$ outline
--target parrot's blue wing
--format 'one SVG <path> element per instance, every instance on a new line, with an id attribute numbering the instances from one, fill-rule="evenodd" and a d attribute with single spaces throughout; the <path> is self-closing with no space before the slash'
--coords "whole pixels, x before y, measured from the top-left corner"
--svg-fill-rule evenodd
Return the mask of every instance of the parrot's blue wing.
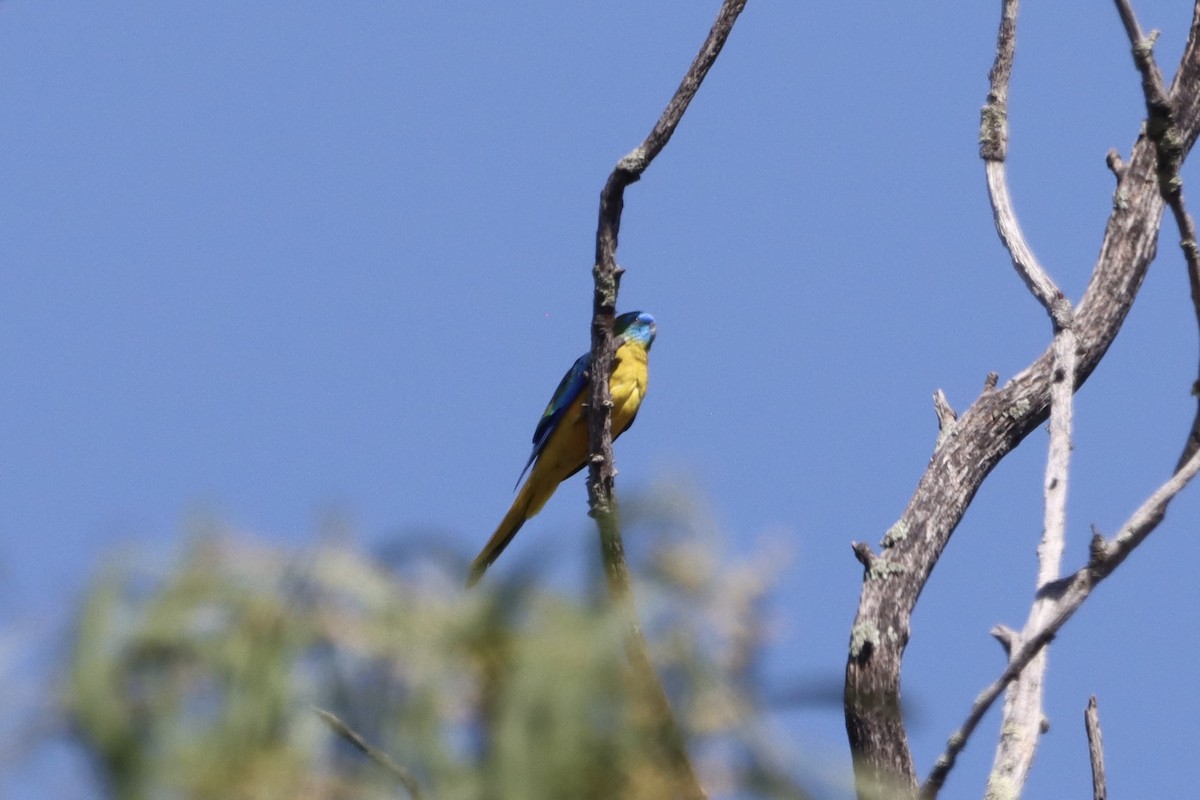
<path id="1" fill-rule="evenodd" d="M 590 362 L 590 354 L 584 354 L 578 358 L 571 368 L 564 376 L 546 407 L 533 435 L 533 450 L 516 483 L 518 487 L 532 465 L 544 449 L 548 441 L 566 412 L 575 402 L 588 383 L 588 369 Z"/>

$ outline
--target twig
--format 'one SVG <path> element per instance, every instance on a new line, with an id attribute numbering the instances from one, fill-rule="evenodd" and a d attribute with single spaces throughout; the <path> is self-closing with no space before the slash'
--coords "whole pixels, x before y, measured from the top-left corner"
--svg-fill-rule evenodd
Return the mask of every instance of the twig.
<path id="1" fill-rule="evenodd" d="M 852 549 L 857 559 L 869 573 L 875 562 L 876 557 L 868 543 L 863 542 L 852 542 Z"/>
<path id="2" fill-rule="evenodd" d="M 1125 523 L 1116 537 L 1107 542 L 1097 535 L 1093 540 L 1088 563 L 1067 578 L 1058 581 L 1046 588 L 1045 593 L 1053 602 L 1043 623 L 1023 637 L 1002 674 L 977 697 L 964 723 L 948 740 L 947 748 L 939 758 L 921 790 L 921 796 L 927 798 L 936 797 L 946 777 L 970 736 L 993 702 L 1073 615 L 1096 587 L 1116 569 L 1128 556 L 1161 522 L 1171 501 L 1200 470 L 1200 451 L 1143 503 Z"/>
<path id="3" fill-rule="evenodd" d="M 1118 185 L 1123 177 L 1125 169 L 1125 165 L 1118 151 L 1114 147 L 1106 153 L 1106 164 L 1112 172 L 1117 180 Z"/>
<path id="4" fill-rule="evenodd" d="M 1181 189 L 1177 198 L 1169 202 L 1181 234 L 1181 248 L 1184 253 L 1188 272 L 1190 291 L 1198 327 L 1200 327 L 1200 254 L 1198 250 L 1196 230 L 1190 215 L 1185 211 Z M 1192 393 L 1197 399 L 1197 408 L 1192 425 L 1177 464 L 1177 468 L 1200 449 L 1200 376 L 1192 386 Z"/>
<path id="5" fill-rule="evenodd" d="M 1018 641 L 1019 633 L 1006 625 L 998 624 L 991 629 L 990 633 L 1001 645 L 1007 655 L 1011 655 L 1012 650 Z"/>
<path id="6" fill-rule="evenodd" d="M 1129 0 L 1114 0 L 1119 15 L 1131 43 L 1135 62 L 1143 81 L 1143 90 L 1151 117 L 1156 117 L 1154 124 L 1166 122 L 1173 114 L 1161 73 L 1153 57 L 1153 49 L 1159 34 L 1153 30 L 1149 36 L 1144 36 Z"/>
<path id="7" fill-rule="evenodd" d="M 588 489 L 590 513 L 597 521 L 610 596 L 628 621 L 627 650 L 641 699 L 649 712 L 647 727 L 655 746 L 674 775 L 675 790 L 686 798 L 702 798 L 706 796 L 696 777 L 664 689 L 655 672 L 633 605 L 632 590 L 617 518 L 614 485 L 615 469 L 612 447 L 610 378 L 614 353 L 612 329 L 621 273 L 616 258 L 625 187 L 635 183 L 667 144 L 728 37 L 747 0 L 724 0 L 705 42 L 651 132 L 639 146 L 619 160 L 601 192 L 595 254 L 589 402 L 589 462 Z"/>
<path id="8" fill-rule="evenodd" d="M 1013 265 L 1030 290 L 1051 316 L 1057 329 L 1069 325 L 1069 318 L 1060 319 L 1060 315 L 1069 314 L 1070 308 L 1061 292 L 1034 255 L 1025 238 L 1015 214 L 1007 181 L 1005 165 L 1008 133 L 1007 118 L 1008 86 L 1015 54 L 1016 28 L 1019 0 L 1004 0 L 994 63 L 989 73 L 990 85 L 986 103 L 981 113 L 980 154 L 985 163 L 986 178 L 996 229 L 1010 255 Z"/>
<path id="9" fill-rule="evenodd" d="M 1085 710 L 1085 725 L 1089 748 L 1089 757 L 1091 768 L 1093 788 L 1093 800 L 1107 800 L 1107 790 L 1105 773 L 1103 745 L 1096 697 L 1092 695 Z"/>
<path id="10" fill-rule="evenodd" d="M 373 747 L 360 735 L 334 714 L 316 706 L 311 707 L 334 732 L 341 736 L 398 780 L 404 787 L 413 800 L 421 800 L 422 794 L 418 783 L 412 773 L 392 760 L 387 754 Z"/>
<path id="11" fill-rule="evenodd" d="M 950 404 L 943 390 L 939 388 L 934 392 L 933 399 L 935 414 L 938 420 L 939 433 L 937 439 L 937 445 L 940 445 L 945 438 L 951 435 L 958 417 L 957 413 Z"/>

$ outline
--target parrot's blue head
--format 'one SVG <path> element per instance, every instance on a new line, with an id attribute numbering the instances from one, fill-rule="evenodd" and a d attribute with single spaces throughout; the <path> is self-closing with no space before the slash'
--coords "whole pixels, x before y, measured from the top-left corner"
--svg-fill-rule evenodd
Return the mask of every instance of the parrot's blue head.
<path id="1" fill-rule="evenodd" d="M 649 349 L 656 335 L 656 325 L 653 316 L 644 312 L 635 311 L 622 314 L 614 320 L 614 336 L 618 339 L 617 346 L 624 342 L 639 342 L 645 349 Z"/>

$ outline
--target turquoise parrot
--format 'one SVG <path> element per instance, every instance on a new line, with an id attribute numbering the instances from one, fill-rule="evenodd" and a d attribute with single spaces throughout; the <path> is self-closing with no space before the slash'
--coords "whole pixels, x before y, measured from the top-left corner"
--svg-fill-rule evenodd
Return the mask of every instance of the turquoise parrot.
<path id="1" fill-rule="evenodd" d="M 578 358 L 563 378 L 542 415 L 533 436 L 533 450 L 517 483 L 529 472 L 528 477 L 502 521 L 471 565 L 468 586 L 474 585 L 514 537 L 524 523 L 542 509 L 560 483 L 584 468 L 588 453 L 588 425 L 586 403 L 588 398 L 590 353 Z M 648 353 L 656 334 L 655 319 L 649 314 L 635 311 L 620 315 L 614 320 L 615 356 L 610 384 L 613 403 L 611 420 L 615 440 L 633 423 L 645 394 L 648 380 Z"/>

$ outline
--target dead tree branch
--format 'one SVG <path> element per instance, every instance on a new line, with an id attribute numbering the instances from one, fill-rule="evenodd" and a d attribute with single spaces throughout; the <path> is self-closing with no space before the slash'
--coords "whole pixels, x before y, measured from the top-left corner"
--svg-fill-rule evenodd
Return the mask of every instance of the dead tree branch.
<path id="1" fill-rule="evenodd" d="M 1186 209 L 1180 172 L 1183 158 L 1178 145 L 1181 135 L 1178 129 L 1175 106 L 1178 87 L 1173 87 L 1169 94 L 1165 88 L 1161 74 L 1153 55 L 1153 48 L 1158 35 L 1156 31 L 1144 36 L 1129 0 L 1116 0 L 1117 9 L 1131 43 L 1134 60 L 1141 76 L 1147 112 L 1147 125 L 1159 144 L 1159 187 L 1171 210 L 1181 237 L 1180 244 L 1187 265 L 1191 295 L 1198 325 L 1200 327 L 1200 251 L 1194 222 Z M 1196 415 L 1177 464 L 1178 470 L 1200 446 L 1200 377 L 1191 388 L 1198 401 Z"/>
<path id="2" fill-rule="evenodd" d="M 1043 537 L 1038 549 L 1039 568 L 1035 596 L 1024 631 L 1011 634 L 1005 645 L 1009 655 L 1018 650 L 1024 637 L 1042 623 L 1050 607 L 1042 590 L 1058 578 L 1065 543 L 1066 505 L 1071 450 L 1076 338 L 1073 328 L 1074 308 L 1035 257 L 1019 225 L 1009 191 L 1006 168 L 1008 128 L 1007 97 L 1015 50 L 1019 0 L 1004 0 L 987 102 L 981 115 L 980 155 L 985 164 L 985 173 L 997 231 L 1019 275 L 1050 316 L 1054 332 L 1049 421 L 1050 438 L 1044 482 L 1044 514 Z M 1008 787 L 1021 787 L 1025 783 L 1043 726 L 1043 686 L 1047 657 L 1043 649 L 1008 689 L 998 746 L 988 784 L 989 796 L 1008 796 Z"/>
<path id="3" fill-rule="evenodd" d="M 1074 331 L 1069 326 L 1055 334 L 1049 427 L 1050 440 L 1044 482 L 1044 518 L 1043 537 L 1038 547 L 1039 568 L 1035 595 L 1025 627 L 1008 645 L 1009 655 L 1019 651 L 1025 640 L 1035 635 L 1054 613 L 1054 603 L 1050 589 L 1059 578 L 1066 531 L 1066 503 L 1072 442 L 1075 342 Z M 988 783 L 988 796 L 1017 796 L 1026 782 L 1040 736 L 1045 730 L 1043 692 L 1047 655 L 1043 648 L 1030 662 L 1008 689 L 1000 729 L 1001 733 Z"/>
<path id="4" fill-rule="evenodd" d="M 1104 761 L 1103 745 L 1096 697 L 1092 695 L 1085 710 L 1085 725 L 1089 747 L 1089 759 L 1091 768 L 1093 787 L 1093 800 L 1107 800 L 1107 791 Z"/>
<path id="5" fill-rule="evenodd" d="M 639 146 L 619 160 L 601 192 L 595 253 L 593 314 L 591 334 L 589 413 L 589 458 L 588 489 L 590 514 L 597 520 L 610 596 L 628 620 L 627 646 L 639 708 L 645 709 L 647 739 L 657 761 L 670 769 L 675 796 L 700 799 L 706 796 L 696 777 L 662 685 L 657 677 L 633 606 L 632 589 L 617 518 L 614 486 L 615 470 L 612 446 L 610 379 L 614 356 L 613 325 L 621 272 L 616 257 L 625 189 L 639 178 L 667 144 L 728 37 L 747 0 L 724 0 L 704 44 L 651 132 Z"/>
<path id="6" fill-rule="evenodd" d="M 614 513 L 613 490 L 615 471 L 612 449 L 611 418 L 612 399 L 608 379 L 611 375 L 613 354 L 612 329 L 622 268 L 617 264 L 616 255 L 626 186 L 636 182 L 669 141 L 706 75 L 719 54 L 747 0 L 725 0 L 704 44 L 653 129 L 640 145 L 620 159 L 601 192 L 595 252 L 593 314 L 591 333 L 591 374 L 589 404 L 589 512 L 597 519 L 603 534 L 606 519 Z M 606 558 L 606 565 L 624 563 L 618 551 L 613 559 Z M 621 576 L 609 570 L 609 580 L 620 582 Z M 606 537 L 605 553 L 611 548 Z"/>
<path id="7" fill-rule="evenodd" d="M 1071 444 L 1072 401 L 1074 386 L 1075 337 L 1072 328 L 1073 308 L 1034 255 L 1018 223 L 1007 182 L 1006 161 L 1008 133 L 1007 97 L 1015 52 L 1018 0 L 1006 0 L 1003 5 L 994 64 L 989 74 L 990 88 L 981 118 L 980 153 L 985 163 L 985 174 L 998 235 L 1008 251 L 1017 272 L 1051 317 L 1055 333 L 1050 415 L 1050 442 L 1044 484 L 1044 521 L 1042 542 L 1039 546 L 1038 594 L 1022 634 L 1004 628 L 1006 653 L 1018 650 L 1024 634 L 1036 628 L 1047 612 L 1047 603 L 1039 591 L 1058 578 L 1065 537 L 1065 514 Z M 1024 785 L 1042 727 L 1042 690 L 1046 661 L 1044 650 L 1034 658 L 1008 692 L 1000 738 L 989 783 L 989 793 L 1007 787 Z"/>
<path id="8" fill-rule="evenodd" d="M 1109 541 L 1098 535 L 1093 537 L 1088 563 L 1070 576 L 1055 582 L 1045 589 L 1045 594 L 1051 601 L 1043 623 L 1022 636 L 1019 645 L 1014 646 L 1009 662 L 1002 674 L 978 696 L 962 726 L 950 737 L 947 747 L 921 789 L 922 798 L 936 797 L 957 756 L 984 715 L 1001 693 L 1051 640 L 1103 580 L 1108 577 L 1161 522 L 1171 501 L 1200 470 L 1200 451 L 1190 460 L 1147 499 L 1122 526 L 1117 536 Z"/>
<path id="9" fill-rule="evenodd" d="M 996 465 L 1048 416 L 1056 357 L 1053 346 L 999 389 L 985 390 L 959 417 L 952 435 L 941 439 L 906 508 L 884 537 L 869 573 L 865 570 L 858 611 L 851 631 L 844 699 L 846 726 L 855 762 L 856 779 L 862 798 L 882 784 L 915 795 L 916 775 L 900 710 L 900 666 L 909 637 L 912 611 L 929 575 L 979 487 Z M 1111 211 L 1090 282 L 1076 309 L 1072 325 L 1076 336 L 1074 386 L 1078 390 L 1092 373 L 1118 333 L 1153 259 L 1165 200 L 1158 188 L 1158 146 L 1149 127 L 1134 145 L 1129 160 L 1119 172 L 1118 199 Z M 1171 89 L 1180 163 L 1190 151 L 1200 130 L 1200 26 L 1195 19 Z M 1020 672 L 1045 641 L 1028 638 L 1015 649 L 997 694 Z M 1072 587 L 1082 579 L 1077 575 L 1054 585 Z M 1057 631 L 1053 618 L 1041 631 Z M 1094 575 L 1090 565 L 1082 571 L 1085 577 Z"/>
<path id="10" fill-rule="evenodd" d="M 1016 23 L 1019 6 L 1018 0 L 1004 0 L 995 59 L 989 74 L 990 85 L 986 103 L 981 113 L 980 155 L 985 164 L 986 179 L 997 232 L 1011 257 L 1014 267 L 1034 296 L 1050 314 L 1057 327 L 1066 327 L 1069 319 L 1059 319 L 1060 314 L 1069 314 L 1070 308 L 1063 295 L 1033 253 L 1018 223 L 1007 182 L 1005 166 L 1008 136 L 1007 113 L 1008 89 L 1015 53 Z"/>

